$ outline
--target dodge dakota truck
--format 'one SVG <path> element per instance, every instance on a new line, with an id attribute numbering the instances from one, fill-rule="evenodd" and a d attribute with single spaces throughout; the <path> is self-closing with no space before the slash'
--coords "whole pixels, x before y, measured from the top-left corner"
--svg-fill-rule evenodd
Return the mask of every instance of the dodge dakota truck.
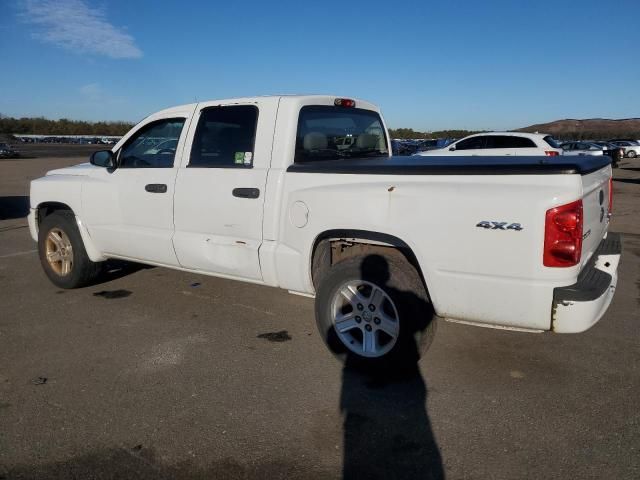
<path id="1" fill-rule="evenodd" d="M 31 183 L 29 225 L 45 273 L 58 288 L 77 288 L 94 282 L 107 259 L 121 259 L 286 289 L 315 298 L 317 328 L 329 348 L 340 358 L 350 357 L 366 365 L 395 362 L 426 349 L 436 329 L 432 317 L 481 326 L 536 332 L 576 333 L 586 330 L 601 318 L 613 298 L 621 249 L 620 235 L 607 232 L 612 209 L 612 172 L 608 156 L 392 157 L 386 125 L 377 107 L 363 100 L 325 96 L 273 96 L 204 102 L 165 109 L 142 120 L 111 149 L 93 153 L 90 163 L 54 170 Z"/>

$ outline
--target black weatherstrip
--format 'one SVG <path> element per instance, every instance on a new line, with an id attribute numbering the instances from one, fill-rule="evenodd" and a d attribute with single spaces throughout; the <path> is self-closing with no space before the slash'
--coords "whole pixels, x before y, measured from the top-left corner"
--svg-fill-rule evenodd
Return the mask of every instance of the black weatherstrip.
<path id="1" fill-rule="evenodd" d="M 602 156 L 550 157 L 533 156 L 523 157 L 497 156 L 486 157 L 478 156 L 406 156 L 331 160 L 297 163 L 288 167 L 287 172 L 303 173 L 364 174 L 375 175 L 531 175 L 576 174 L 585 175 L 596 171 L 610 164 L 611 160 L 607 155 Z"/>

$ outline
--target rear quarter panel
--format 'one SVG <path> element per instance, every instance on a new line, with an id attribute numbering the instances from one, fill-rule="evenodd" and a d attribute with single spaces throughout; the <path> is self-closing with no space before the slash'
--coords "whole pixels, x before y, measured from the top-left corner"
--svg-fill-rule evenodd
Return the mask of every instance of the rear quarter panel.
<path id="1" fill-rule="evenodd" d="M 551 269 L 542 266 L 545 213 L 547 209 L 581 198 L 581 175 L 416 175 L 412 176 L 331 174 L 283 172 L 280 178 L 282 193 L 275 267 L 276 283 L 285 288 L 308 293 L 314 293 L 310 270 L 312 250 L 315 239 L 325 231 L 335 229 L 356 229 L 393 235 L 409 245 L 418 259 L 437 313 L 441 316 L 459 320 L 541 330 L 550 328 L 553 287 L 574 283 L 580 268 Z M 524 227 L 521 231 L 477 228 L 479 221 L 519 223 Z M 301 204 L 308 210 L 306 226 L 298 227 L 292 220 Z"/>

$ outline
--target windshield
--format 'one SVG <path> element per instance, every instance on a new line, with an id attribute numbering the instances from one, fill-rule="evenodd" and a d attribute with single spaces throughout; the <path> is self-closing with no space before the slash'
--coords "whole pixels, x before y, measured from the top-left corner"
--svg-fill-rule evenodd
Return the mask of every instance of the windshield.
<path id="1" fill-rule="evenodd" d="M 298 124 L 296 143 L 295 162 L 317 161 L 359 157 L 389 156 L 388 144 L 384 128 L 379 114 L 373 111 L 361 109 L 329 106 L 306 106 L 301 109 Z"/>

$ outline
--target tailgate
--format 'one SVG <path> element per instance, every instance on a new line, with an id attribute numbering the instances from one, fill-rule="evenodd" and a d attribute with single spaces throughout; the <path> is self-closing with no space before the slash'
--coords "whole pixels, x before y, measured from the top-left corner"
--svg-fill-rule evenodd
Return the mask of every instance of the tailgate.
<path id="1" fill-rule="evenodd" d="M 612 172 L 611 167 L 608 165 L 589 174 L 582 176 L 583 196 L 583 238 L 581 262 L 583 267 L 586 264 L 597 248 L 607 231 L 609 222 L 609 204 Z"/>

